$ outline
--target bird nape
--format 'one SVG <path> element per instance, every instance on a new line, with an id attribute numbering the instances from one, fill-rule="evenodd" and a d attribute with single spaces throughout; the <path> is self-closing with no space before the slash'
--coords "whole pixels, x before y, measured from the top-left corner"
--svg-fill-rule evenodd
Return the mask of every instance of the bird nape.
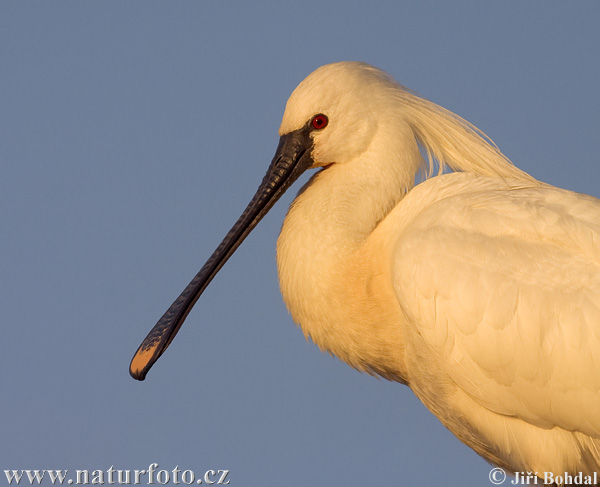
<path id="1" fill-rule="evenodd" d="M 286 217 L 276 246 L 281 293 L 294 320 L 314 343 L 359 370 L 408 385 L 431 412 L 462 441 L 488 461 L 511 472 L 543 472 L 594 477 L 600 466 L 600 200 L 544 184 L 513 165 L 484 134 L 460 117 L 408 91 L 383 72 L 364 63 L 344 62 L 320 67 L 300 83 L 288 100 L 280 129 L 280 141 L 270 167 L 253 199 L 213 255 L 147 336 L 131 361 L 130 374 L 140 381 L 172 341 L 195 302 L 225 262 L 288 187 L 307 169 L 319 169 L 294 200 Z M 415 174 L 424 167 L 429 177 L 415 187 Z M 454 171 L 432 175 L 433 161 Z M 429 156 L 424 161 L 419 147 Z"/>

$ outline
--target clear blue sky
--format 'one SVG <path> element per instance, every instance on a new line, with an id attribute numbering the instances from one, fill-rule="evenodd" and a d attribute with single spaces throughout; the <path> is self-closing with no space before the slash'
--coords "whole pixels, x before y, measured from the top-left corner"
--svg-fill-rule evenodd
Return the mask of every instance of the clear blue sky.
<path id="1" fill-rule="evenodd" d="M 165 469 L 229 469 L 232 486 L 488 485 L 489 466 L 442 427 L 407 388 L 360 374 L 306 342 L 287 314 L 278 289 L 274 243 L 294 189 L 281 200 L 223 269 L 196 306 L 175 341 L 142 384 L 128 377 L 128 363 L 138 344 L 218 244 L 254 192 L 274 152 L 284 103 L 295 86 L 316 67 L 337 60 L 363 60 L 384 69 L 405 85 L 464 117 L 486 132 L 517 165 L 546 182 L 600 197 L 598 146 L 600 130 L 600 2 L 355 1 L 249 2 L 182 0 L 177 2 L 137 1 L 3 1 L 0 5 L 0 294 L 2 314 L 0 469 L 146 469 L 153 461 Z"/>

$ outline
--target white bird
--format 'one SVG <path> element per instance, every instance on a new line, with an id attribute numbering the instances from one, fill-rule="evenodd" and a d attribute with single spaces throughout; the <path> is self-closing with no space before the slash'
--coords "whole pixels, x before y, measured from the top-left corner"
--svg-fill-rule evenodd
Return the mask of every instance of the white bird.
<path id="1" fill-rule="evenodd" d="M 600 200 L 547 185 L 515 167 L 480 131 L 458 116 L 410 92 L 380 70 L 362 63 L 346 62 L 322 66 L 307 77 L 289 97 L 281 125 L 279 146 L 265 178 L 246 210 L 199 273 L 152 330 L 132 360 L 130 374 L 139 381 L 168 346 L 198 297 L 235 249 L 281 195 L 306 168 L 321 168 L 299 192 L 285 219 L 276 247 L 281 292 L 293 319 L 313 342 L 358 370 L 408 385 L 425 405 L 458 438 L 490 462 L 511 472 L 542 472 L 590 475 L 600 470 Z M 432 176 L 433 161 L 455 172 Z M 416 173 L 429 167 L 427 180 L 415 186 Z M 428 154 L 429 162 L 424 162 L 419 146 Z"/>

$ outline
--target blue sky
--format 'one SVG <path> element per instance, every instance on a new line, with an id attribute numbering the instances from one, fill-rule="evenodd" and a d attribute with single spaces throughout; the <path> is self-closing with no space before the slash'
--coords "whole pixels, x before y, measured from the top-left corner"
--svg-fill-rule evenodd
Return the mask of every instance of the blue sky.
<path id="1" fill-rule="evenodd" d="M 1 409 L 0 469 L 145 469 L 154 461 L 163 469 L 230 469 L 231 486 L 487 485 L 490 466 L 452 436 L 405 387 L 360 374 L 306 342 L 289 317 L 278 290 L 274 242 L 298 184 L 273 209 L 211 284 L 169 349 L 142 384 L 128 377 L 128 363 L 141 340 L 204 262 L 253 195 L 276 148 L 278 128 L 287 96 L 306 75 L 322 64 L 343 60 L 363 60 L 386 70 L 401 83 L 469 120 L 488 134 L 518 166 L 548 183 L 600 197 L 597 140 L 600 131 L 599 2 L 385 1 L 234 2 L 201 0 L 200 1 L 6 2 L 0 3 L 0 165 L 0 294 L 3 316 L 3 349 L 0 358 Z"/>

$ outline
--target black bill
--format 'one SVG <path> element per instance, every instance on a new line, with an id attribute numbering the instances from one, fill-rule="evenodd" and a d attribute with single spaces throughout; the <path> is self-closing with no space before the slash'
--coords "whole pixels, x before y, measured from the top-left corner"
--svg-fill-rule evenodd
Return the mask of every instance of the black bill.
<path id="1" fill-rule="evenodd" d="M 137 380 L 144 380 L 149 370 L 167 348 L 179 330 L 185 319 L 200 296 L 217 273 L 246 237 L 281 196 L 305 170 L 312 166 L 312 139 L 310 135 L 310 126 L 308 125 L 300 129 L 281 136 L 277 150 L 265 176 L 256 193 L 238 220 L 202 268 L 153 328 L 137 350 L 130 364 L 130 375 Z"/>

